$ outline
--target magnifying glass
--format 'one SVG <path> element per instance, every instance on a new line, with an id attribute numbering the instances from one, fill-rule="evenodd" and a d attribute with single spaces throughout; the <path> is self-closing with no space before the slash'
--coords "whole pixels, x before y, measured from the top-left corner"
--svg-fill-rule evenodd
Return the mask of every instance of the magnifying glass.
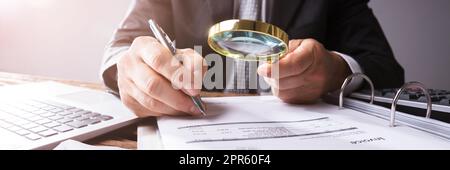
<path id="1" fill-rule="evenodd" d="M 287 53 L 288 49 L 288 36 L 286 32 L 273 25 L 259 21 L 232 19 L 234 20 L 229 20 L 223 21 L 212 26 L 209 31 L 208 39 L 208 43 L 211 48 L 218 53 L 225 56 L 241 60 L 252 61 L 266 61 L 273 62 L 277 61 Z"/>

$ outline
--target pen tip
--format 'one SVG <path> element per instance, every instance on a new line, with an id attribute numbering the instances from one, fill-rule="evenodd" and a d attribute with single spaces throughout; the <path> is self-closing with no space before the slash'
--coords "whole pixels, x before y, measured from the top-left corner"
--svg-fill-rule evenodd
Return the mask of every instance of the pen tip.
<path id="1" fill-rule="evenodd" d="M 199 110 L 202 115 L 202 116 L 206 116 L 207 115 L 205 109 L 204 103 L 201 100 L 200 96 L 193 96 L 191 97 L 198 110 Z"/>
<path id="2" fill-rule="evenodd" d="M 202 114 L 202 116 L 207 116 L 206 112 L 202 109 L 200 109 L 200 111 Z"/>

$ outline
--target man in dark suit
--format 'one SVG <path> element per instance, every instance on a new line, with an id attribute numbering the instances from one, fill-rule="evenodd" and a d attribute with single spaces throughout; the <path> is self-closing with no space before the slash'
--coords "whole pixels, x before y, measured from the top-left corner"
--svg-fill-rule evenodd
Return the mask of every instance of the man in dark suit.
<path id="1" fill-rule="evenodd" d="M 102 78 L 107 86 L 120 93 L 122 101 L 139 116 L 152 116 L 190 114 L 196 115 L 201 114 L 188 97 L 200 94 L 200 88 L 186 88 L 182 85 L 177 70 L 187 70 L 189 74 L 204 73 L 205 69 L 189 67 L 186 63 L 204 63 L 200 53 L 191 49 L 196 45 L 201 45 L 203 54 L 213 53 L 206 43 L 208 30 L 212 25 L 221 21 L 235 18 L 242 19 L 260 20 L 277 26 L 286 31 L 290 38 L 289 47 L 289 53 L 279 61 L 279 75 L 275 78 L 270 73 L 272 64 L 262 64 L 253 71 L 258 73 L 272 89 L 272 94 L 289 103 L 309 103 L 315 101 L 325 94 L 337 90 L 345 78 L 353 72 L 363 72 L 371 78 L 377 88 L 397 87 L 403 84 L 404 73 L 402 68 L 397 62 L 379 24 L 367 4 L 367 0 L 224 0 L 134 0 L 129 12 L 114 36 L 106 51 L 102 68 Z M 187 48 L 178 50 L 176 57 L 154 39 L 147 23 L 150 18 L 155 19 L 171 38 L 176 40 L 177 48 Z M 351 81 L 352 90 L 362 87 L 362 80 Z M 183 60 L 182 64 L 172 64 L 179 60 Z"/>

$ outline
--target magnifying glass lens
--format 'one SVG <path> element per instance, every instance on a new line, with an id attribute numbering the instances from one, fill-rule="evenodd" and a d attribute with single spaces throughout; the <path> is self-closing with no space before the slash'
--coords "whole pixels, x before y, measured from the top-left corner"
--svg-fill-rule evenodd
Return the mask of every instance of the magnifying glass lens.
<path id="1" fill-rule="evenodd" d="M 241 54 L 245 56 L 249 55 L 262 56 L 277 54 L 285 50 L 285 46 L 279 40 L 269 36 L 262 34 L 254 32 L 232 31 L 228 31 L 217 34 L 213 37 L 213 41 L 217 42 L 217 45 L 224 49 L 237 54 Z"/>
<path id="2" fill-rule="evenodd" d="M 287 50 L 287 34 L 277 27 L 263 22 L 246 20 L 226 20 L 211 27 L 209 34 L 208 43 L 213 50 L 225 56 L 243 60 L 259 60 L 272 61 L 276 60 L 284 54 Z"/>

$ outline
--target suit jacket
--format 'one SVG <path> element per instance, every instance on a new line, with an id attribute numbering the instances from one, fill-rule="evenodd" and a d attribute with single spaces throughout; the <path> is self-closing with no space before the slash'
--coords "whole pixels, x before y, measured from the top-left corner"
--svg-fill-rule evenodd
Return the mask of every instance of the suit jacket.
<path id="1" fill-rule="evenodd" d="M 312 38 L 318 40 L 329 50 L 346 54 L 354 58 L 359 64 L 367 76 L 371 78 L 376 88 L 400 87 L 404 82 L 404 71 L 395 59 L 392 51 L 377 20 L 368 5 L 368 0 L 266 0 L 266 18 L 267 22 L 275 25 L 286 31 L 290 39 L 301 39 Z M 192 48 L 196 45 L 202 45 L 204 54 L 208 54 L 213 52 L 207 44 L 207 36 L 209 27 L 223 20 L 231 19 L 236 16 L 238 0 L 135 0 L 120 28 L 116 30 L 113 38 L 107 49 L 119 48 L 126 49 L 137 36 L 152 35 L 148 27 L 147 20 L 152 17 L 166 32 L 171 38 L 176 40 L 177 48 Z M 113 89 L 118 89 L 115 81 L 105 81 L 114 77 L 116 72 L 114 55 L 105 55 L 102 73 L 106 84 Z"/>

